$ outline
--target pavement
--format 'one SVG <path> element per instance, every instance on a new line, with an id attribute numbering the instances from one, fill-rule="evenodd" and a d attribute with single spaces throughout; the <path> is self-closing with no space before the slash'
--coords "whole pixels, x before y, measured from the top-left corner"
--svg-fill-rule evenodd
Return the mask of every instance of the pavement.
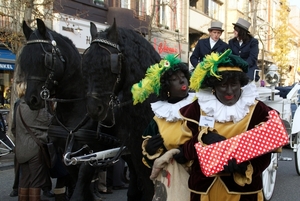
<path id="1" fill-rule="evenodd" d="M 11 168 L 15 167 L 14 166 L 14 155 L 16 154 L 12 153 L 9 153 L 9 154 L 2 156 L 0 156 L 0 170 Z"/>

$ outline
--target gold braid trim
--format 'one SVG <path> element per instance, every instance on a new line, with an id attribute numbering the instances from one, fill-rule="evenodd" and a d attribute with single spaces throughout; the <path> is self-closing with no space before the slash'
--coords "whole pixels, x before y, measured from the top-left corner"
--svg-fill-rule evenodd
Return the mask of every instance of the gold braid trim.
<path id="1" fill-rule="evenodd" d="M 142 154 L 148 158 L 148 159 L 153 160 L 157 158 L 163 154 L 164 150 L 162 147 L 158 149 L 156 153 L 154 155 L 150 155 L 146 150 L 145 148 L 148 142 L 149 138 L 147 139 L 145 139 L 142 144 Z"/>
<path id="2" fill-rule="evenodd" d="M 218 71 L 217 69 L 218 72 L 227 71 L 238 71 L 243 72 L 241 68 L 239 67 L 218 67 Z"/>
<path id="3" fill-rule="evenodd" d="M 198 141 L 201 142 L 202 146 L 206 145 L 203 143 L 201 137 L 202 139 L 203 134 L 207 134 L 209 130 L 210 131 L 214 132 L 218 133 L 217 132 L 214 128 L 206 127 L 201 127 L 201 130 L 198 135 Z"/>

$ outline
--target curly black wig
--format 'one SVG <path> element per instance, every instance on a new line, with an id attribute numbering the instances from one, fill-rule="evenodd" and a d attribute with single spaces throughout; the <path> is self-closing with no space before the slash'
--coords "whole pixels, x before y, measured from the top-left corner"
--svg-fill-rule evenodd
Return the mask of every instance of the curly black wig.
<path id="1" fill-rule="evenodd" d="M 174 74 L 179 71 L 183 72 L 188 81 L 188 84 L 190 84 L 189 82 L 190 78 L 190 74 L 189 69 L 187 65 L 183 63 L 178 63 L 180 64 L 173 65 L 175 66 L 171 69 L 165 72 L 162 75 L 160 79 L 160 83 L 161 85 L 159 93 L 159 99 L 162 100 L 167 100 L 168 98 L 168 92 L 170 88 L 169 78 Z"/>

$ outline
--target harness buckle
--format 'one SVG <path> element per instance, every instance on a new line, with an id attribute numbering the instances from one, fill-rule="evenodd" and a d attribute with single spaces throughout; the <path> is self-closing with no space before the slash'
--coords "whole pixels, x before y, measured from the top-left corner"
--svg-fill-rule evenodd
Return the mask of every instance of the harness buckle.
<path id="1" fill-rule="evenodd" d="M 44 100 L 48 99 L 50 96 L 50 92 L 47 88 L 43 88 L 41 92 L 40 93 L 40 97 Z"/>

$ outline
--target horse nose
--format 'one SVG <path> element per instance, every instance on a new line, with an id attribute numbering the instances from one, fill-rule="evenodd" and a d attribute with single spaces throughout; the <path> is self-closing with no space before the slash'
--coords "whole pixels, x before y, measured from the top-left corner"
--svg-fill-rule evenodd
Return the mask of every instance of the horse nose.
<path id="1" fill-rule="evenodd" d="M 32 95 L 28 97 L 25 96 L 25 101 L 32 111 L 33 110 L 40 109 L 42 106 L 41 102 L 39 102 L 39 100 L 37 96 Z"/>
<path id="2" fill-rule="evenodd" d="M 104 107 L 101 103 L 99 103 L 93 98 L 89 97 L 87 100 L 87 109 L 88 115 L 92 118 L 96 120 L 102 120 L 100 119 L 103 113 Z"/>
<path id="3" fill-rule="evenodd" d="M 38 103 L 38 98 L 35 96 L 31 96 L 30 103 L 32 105 L 37 105 Z"/>

